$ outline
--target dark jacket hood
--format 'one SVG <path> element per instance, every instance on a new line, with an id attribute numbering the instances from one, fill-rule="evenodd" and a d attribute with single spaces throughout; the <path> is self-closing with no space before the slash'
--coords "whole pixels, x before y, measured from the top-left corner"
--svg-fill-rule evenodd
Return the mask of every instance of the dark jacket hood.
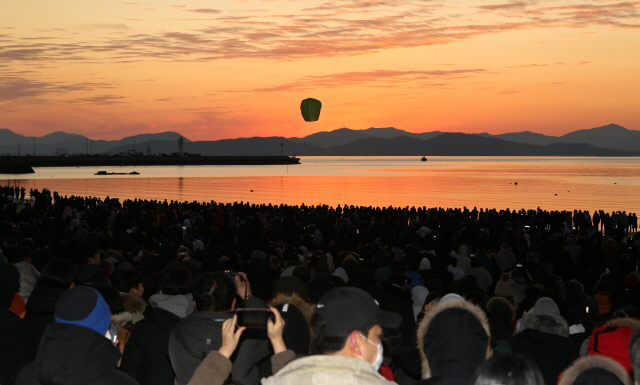
<path id="1" fill-rule="evenodd" d="M 486 315 L 479 307 L 465 300 L 457 300 L 438 305 L 425 316 L 419 325 L 417 333 L 418 346 L 422 361 L 422 378 L 427 379 L 433 377 L 457 377 L 470 379 L 477 368 L 483 362 L 492 354 L 490 343 L 490 330 Z"/>
<path id="2" fill-rule="evenodd" d="M 580 384 L 584 385 L 591 384 L 618 384 L 631 385 L 633 382 L 627 373 L 624 367 L 614 360 L 605 356 L 595 355 L 587 355 L 577 360 L 568 368 L 563 372 L 558 382 L 558 385 L 565 385 Z M 598 368 L 598 371 L 593 370 Z"/>
<path id="3" fill-rule="evenodd" d="M 42 385 L 83 385 L 105 376 L 115 367 L 121 356 L 119 350 L 105 337 L 88 328 L 76 325 L 58 323 L 54 323 L 48 326 L 43 336 L 36 357 L 37 378 Z"/>
<path id="4" fill-rule="evenodd" d="M 56 304 L 58 299 L 67 289 L 56 288 L 48 287 L 36 286 L 32 292 L 26 305 L 27 312 L 40 315 L 45 315 L 54 314 Z"/>
<path id="5" fill-rule="evenodd" d="M 176 336 L 187 352 L 194 357 L 201 360 L 212 350 L 216 350 L 222 345 L 221 335 L 222 325 L 225 320 L 233 317 L 234 313 L 192 313 L 191 315 L 181 320 L 175 328 Z"/>

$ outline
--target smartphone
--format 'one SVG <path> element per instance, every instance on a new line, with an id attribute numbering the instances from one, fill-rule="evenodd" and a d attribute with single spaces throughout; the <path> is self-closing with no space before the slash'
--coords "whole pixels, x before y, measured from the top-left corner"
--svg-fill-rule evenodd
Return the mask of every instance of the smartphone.
<path id="1" fill-rule="evenodd" d="M 252 309 L 240 308 L 236 310 L 237 320 L 237 326 L 241 327 L 243 326 L 249 328 L 266 328 L 268 323 L 270 319 L 275 323 L 275 316 L 270 309 Z"/>
<path id="2" fill-rule="evenodd" d="M 114 323 L 111 323 L 108 332 L 108 336 L 111 341 L 114 345 L 115 346 L 117 346 L 118 342 L 118 334 L 120 326 Z"/>

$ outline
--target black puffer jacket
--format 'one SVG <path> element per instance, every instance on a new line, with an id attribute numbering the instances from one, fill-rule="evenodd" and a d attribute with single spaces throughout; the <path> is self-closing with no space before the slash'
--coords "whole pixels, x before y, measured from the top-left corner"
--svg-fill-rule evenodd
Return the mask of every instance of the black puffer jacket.
<path id="1" fill-rule="evenodd" d="M 555 385 L 559 374 L 578 358 L 578 350 L 568 337 L 568 328 L 566 320 L 559 315 L 545 314 L 536 314 L 532 311 L 523 317 L 522 324 L 523 331 L 514 335 L 510 343 L 513 353 L 525 355 L 536 363 L 542 373 L 547 385 Z"/>
<path id="2" fill-rule="evenodd" d="M 15 384 L 17 385 L 130 385 L 138 383 L 127 375 L 114 368 L 121 356 L 119 350 L 105 337 L 86 327 L 70 324 L 54 323 L 48 326 L 42 338 L 35 361 L 28 364 L 22 369 Z"/>
<path id="3" fill-rule="evenodd" d="M 168 350 L 169 336 L 172 329 L 177 325 L 180 320 L 192 312 L 193 308 L 193 297 L 189 294 L 172 296 L 166 295 L 155 295 L 151 297 L 150 302 L 151 306 L 145 314 L 145 318 L 134 325 L 124 351 L 120 369 L 143 385 L 170 385 L 174 383 L 175 375 L 169 359 Z"/>
<path id="4" fill-rule="evenodd" d="M 176 376 L 175 385 L 184 385 L 188 383 L 196 369 L 210 351 L 219 349 L 222 343 L 221 336 L 223 321 L 233 317 L 234 313 L 193 313 L 187 317 L 181 320 L 171 332 L 169 340 L 169 356 Z M 231 359 L 233 366 L 231 377 L 242 385 L 255 385 L 259 383 L 260 377 L 257 364 L 271 355 L 269 348 L 268 341 L 265 334 L 263 339 L 253 338 L 256 330 L 249 329 L 244 332 L 237 349 Z M 245 307 L 258 308 L 266 308 L 266 304 L 260 299 L 254 297 L 245 301 Z"/>
<path id="5" fill-rule="evenodd" d="M 26 305 L 26 313 L 24 317 L 20 331 L 20 336 L 26 348 L 26 363 L 35 360 L 36 354 L 41 338 L 44 333 L 47 326 L 55 321 L 54 310 L 59 297 L 64 293 L 66 289 L 55 288 L 36 286 L 31 294 L 30 298 Z"/>
<path id="6" fill-rule="evenodd" d="M 19 328 L 23 320 L 9 309 L 2 307 L 0 310 L 0 384 L 5 385 L 9 385 L 13 384 L 18 373 L 21 367 L 25 362 L 24 347 L 18 335 Z"/>
<path id="7" fill-rule="evenodd" d="M 90 264 L 79 265 L 79 271 L 77 279 L 78 285 L 88 286 L 94 288 L 100 287 L 111 286 L 111 283 L 104 270 L 103 270 L 98 266 Z"/>

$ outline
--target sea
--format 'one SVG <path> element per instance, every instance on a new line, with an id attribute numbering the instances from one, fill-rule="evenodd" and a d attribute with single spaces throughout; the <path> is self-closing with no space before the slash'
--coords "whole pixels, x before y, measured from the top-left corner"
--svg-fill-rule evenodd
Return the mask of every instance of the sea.
<path id="1" fill-rule="evenodd" d="M 640 212 L 640 158 L 600 157 L 430 157 L 424 162 L 415 157 L 301 157 L 300 165 L 242 166 L 149 166 L 54 168 L 35 168 L 35 174 L 15 175 L 0 175 L 0 184 L 36 189 L 46 188 L 61 194 L 100 197 L 211 202 L 242 202 L 301 205 L 347 205 L 394 207 L 417 206 L 455 208 L 469 207 L 500 209 L 589 210 Z M 140 175 L 93 175 L 99 171 L 126 173 L 136 171 Z"/>

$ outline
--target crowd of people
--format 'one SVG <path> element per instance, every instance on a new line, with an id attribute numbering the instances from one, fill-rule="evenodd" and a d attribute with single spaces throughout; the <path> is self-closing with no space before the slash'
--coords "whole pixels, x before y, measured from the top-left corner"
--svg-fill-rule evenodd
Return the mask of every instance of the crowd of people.
<path id="1" fill-rule="evenodd" d="M 0 187 L 0 302 L 0 384 L 217 384 L 265 385 L 286 384 L 536 384 L 631 383 L 640 366 L 640 289 L 638 273 L 637 217 L 633 212 L 571 211 L 407 207 L 309 206 L 208 202 L 187 202 L 69 196 L 44 191 Z"/>

